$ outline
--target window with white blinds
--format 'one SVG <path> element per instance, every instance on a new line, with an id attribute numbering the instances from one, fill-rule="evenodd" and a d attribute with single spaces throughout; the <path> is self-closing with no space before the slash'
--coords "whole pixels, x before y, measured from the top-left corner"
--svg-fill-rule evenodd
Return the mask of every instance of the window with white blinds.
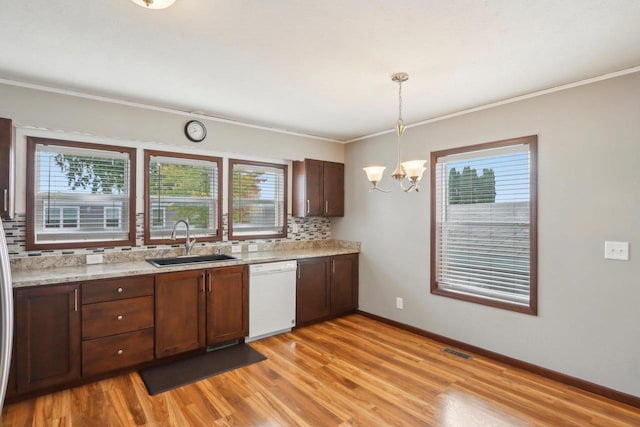
<path id="1" fill-rule="evenodd" d="M 28 161 L 27 174 L 28 178 L 27 217 L 27 249 L 44 249 L 78 247 L 129 245 L 135 244 L 135 224 L 133 224 L 134 194 L 135 149 L 68 141 L 28 137 Z"/>
<path id="2" fill-rule="evenodd" d="M 432 220 L 431 287 L 432 293 L 533 314 L 537 312 L 536 249 L 536 170 L 537 136 L 521 138 L 432 153 L 431 162 L 432 184 Z"/>
<path id="3" fill-rule="evenodd" d="M 221 223 L 221 187 L 220 183 L 222 159 L 217 157 L 191 155 L 145 150 L 145 243 L 174 243 L 170 238 L 174 225 L 178 220 L 185 219 L 190 223 L 190 236 L 197 237 L 199 241 L 211 241 L 220 240 L 222 236 Z M 185 236 L 185 226 L 181 224 L 178 229 L 180 238 Z"/>
<path id="4" fill-rule="evenodd" d="M 230 173 L 229 198 L 229 239 L 270 238 L 286 237 L 287 229 L 286 211 L 287 207 L 287 165 L 243 161 L 230 159 L 229 164 Z"/>

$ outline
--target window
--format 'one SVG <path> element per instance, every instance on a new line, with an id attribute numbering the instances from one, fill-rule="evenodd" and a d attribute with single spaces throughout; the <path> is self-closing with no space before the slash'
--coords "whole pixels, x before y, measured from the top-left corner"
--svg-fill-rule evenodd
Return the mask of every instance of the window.
<path id="1" fill-rule="evenodd" d="M 287 181 L 287 166 L 285 165 L 236 160 L 230 159 L 229 164 L 230 175 L 229 184 L 229 239 L 276 238 L 286 237 Z"/>
<path id="2" fill-rule="evenodd" d="M 537 223 L 537 136 L 530 136 L 431 153 L 431 293 L 531 314 L 537 314 Z"/>
<path id="3" fill-rule="evenodd" d="M 220 183 L 222 158 L 145 150 L 145 221 L 144 238 L 146 244 L 161 243 L 176 243 L 170 239 L 175 222 L 181 219 L 189 219 L 191 236 L 197 237 L 199 241 L 214 241 L 222 239 L 221 220 L 221 201 L 222 197 Z"/>
<path id="4" fill-rule="evenodd" d="M 135 188 L 135 149 L 61 140 L 29 137 L 27 141 L 27 195 L 27 250 L 127 245 L 135 245 L 135 193 L 130 189 Z"/>
<path id="5" fill-rule="evenodd" d="M 43 220 L 45 229 L 70 228 L 78 228 L 80 220 L 80 211 L 78 207 L 64 207 L 58 206 L 49 208 L 45 200 L 44 207 Z"/>
<path id="6" fill-rule="evenodd" d="M 122 207 L 104 207 L 104 211 L 103 215 L 104 219 L 104 229 L 117 229 L 121 228 L 122 211 Z"/>

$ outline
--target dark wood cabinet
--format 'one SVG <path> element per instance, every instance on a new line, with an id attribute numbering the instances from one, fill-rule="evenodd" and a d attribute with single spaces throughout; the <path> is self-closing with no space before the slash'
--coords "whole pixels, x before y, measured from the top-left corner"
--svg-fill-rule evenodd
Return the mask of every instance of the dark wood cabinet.
<path id="1" fill-rule="evenodd" d="M 0 118 L 0 217 L 4 218 L 9 216 L 11 211 L 10 203 L 11 205 L 12 201 L 10 198 L 11 194 L 10 187 L 11 183 L 12 165 L 11 158 L 13 131 L 12 122 L 10 119 Z"/>
<path id="2" fill-rule="evenodd" d="M 303 259 L 298 261 L 298 271 L 296 291 L 297 306 L 296 311 L 296 326 L 301 326 L 352 312 L 358 308 L 358 254 L 348 254 L 329 257 Z"/>
<path id="3" fill-rule="evenodd" d="M 323 162 L 323 181 L 324 211 L 324 216 L 331 217 L 340 217 L 344 216 L 344 164 L 332 162 Z"/>
<path id="4" fill-rule="evenodd" d="M 156 276 L 155 293 L 155 335 L 156 339 L 155 346 L 155 353 L 157 358 L 169 356 L 204 347 L 206 346 L 205 305 L 205 272 L 201 270 L 162 273 Z"/>
<path id="5" fill-rule="evenodd" d="M 310 159 L 302 161 L 293 161 L 293 188 L 292 213 L 294 217 L 333 216 L 337 217 L 344 216 L 344 164 Z"/>
<path id="6" fill-rule="evenodd" d="M 233 266 L 212 269 L 160 274 L 156 276 L 156 357 L 159 358 L 243 338 L 248 334 L 248 274 L 246 266 Z"/>
<path id="7" fill-rule="evenodd" d="M 246 266 L 234 266 L 207 270 L 207 345 L 209 346 L 238 339 L 243 339 L 248 333 L 248 274 Z"/>
<path id="8" fill-rule="evenodd" d="M 296 326 L 299 326 L 323 319 L 330 315 L 331 310 L 330 303 L 330 281 L 329 283 L 331 257 L 321 257 L 298 260 L 298 266 L 296 288 Z"/>
<path id="9" fill-rule="evenodd" d="M 81 366 L 80 359 L 81 349 L 80 332 L 79 285 L 75 284 L 59 285 L 20 289 L 15 290 L 15 309 L 16 325 L 15 332 L 17 372 L 17 393 L 25 393 L 77 380 L 81 377 Z"/>
<path id="10" fill-rule="evenodd" d="M 347 255 L 341 255 L 332 257 L 332 265 L 330 293 L 331 295 L 331 315 L 336 316 L 351 312 L 357 309 L 358 305 L 358 254 L 349 254 Z"/>
<path id="11" fill-rule="evenodd" d="M 82 288 L 82 373 L 84 377 L 100 374 L 140 364 L 154 359 L 154 278 L 150 276 L 101 280 L 84 283 Z"/>

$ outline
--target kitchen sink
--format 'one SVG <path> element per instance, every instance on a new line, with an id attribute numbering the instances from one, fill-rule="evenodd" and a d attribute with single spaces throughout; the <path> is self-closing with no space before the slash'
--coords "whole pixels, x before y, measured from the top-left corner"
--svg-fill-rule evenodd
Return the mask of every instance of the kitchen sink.
<path id="1" fill-rule="evenodd" d="M 165 258 L 147 259 L 146 261 L 157 267 L 164 267 L 212 262 L 221 261 L 236 260 L 240 259 L 229 255 L 219 254 L 213 254 L 211 255 L 185 256 Z"/>

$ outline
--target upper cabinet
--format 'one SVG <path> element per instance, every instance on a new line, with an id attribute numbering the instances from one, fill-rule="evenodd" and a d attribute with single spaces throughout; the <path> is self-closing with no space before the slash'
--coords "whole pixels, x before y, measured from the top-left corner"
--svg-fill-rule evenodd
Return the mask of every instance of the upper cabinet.
<path id="1" fill-rule="evenodd" d="M 12 132 L 12 122 L 10 119 L 0 118 L 0 217 L 5 218 L 10 216 L 10 202 L 10 186 L 12 169 L 11 164 Z"/>
<path id="2" fill-rule="evenodd" d="M 302 161 L 293 161 L 293 198 L 292 209 L 294 217 L 312 217 L 316 216 L 337 217 L 344 216 L 344 164 L 308 159 Z"/>

